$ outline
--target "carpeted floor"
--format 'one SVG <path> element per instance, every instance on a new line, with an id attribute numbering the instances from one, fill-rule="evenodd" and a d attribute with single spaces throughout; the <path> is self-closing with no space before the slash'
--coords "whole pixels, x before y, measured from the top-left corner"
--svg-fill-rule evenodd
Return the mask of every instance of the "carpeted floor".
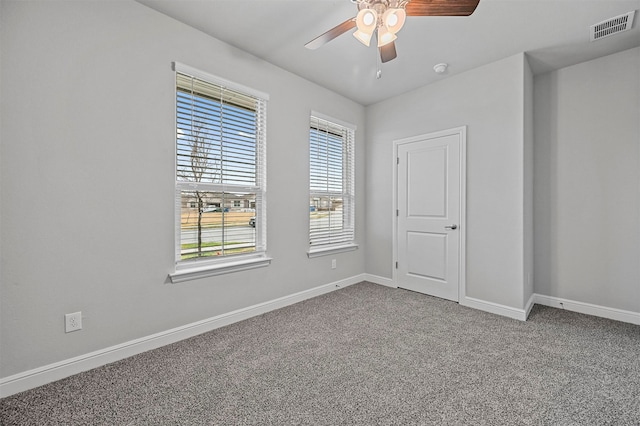
<path id="1" fill-rule="evenodd" d="M 640 327 L 541 306 L 534 307 L 526 323 L 459 306 L 458 304 L 408 291 L 361 283 L 186 340 L 0 400 L 0 425 L 10 425 L 355 425 L 640 425 Z"/>

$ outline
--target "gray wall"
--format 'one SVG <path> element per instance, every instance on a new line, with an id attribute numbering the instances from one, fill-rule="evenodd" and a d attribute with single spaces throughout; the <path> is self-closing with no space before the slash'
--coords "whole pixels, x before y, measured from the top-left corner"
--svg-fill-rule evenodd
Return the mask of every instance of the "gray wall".
<path id="1" fill-rule="evenodd" d="M 11 375 L 349 277 L 364 273 L 364 107 L 249 55 L 134 2 L 2 2 L 1 129 L 1 263 L 0 378 Z M 268 254 L 274 258 L 269 267 L 172 285 L 167 283 L 167 274 L 173 269 L 175 88 L 171 61 L 177 61 L 270 94 L 268 110 Z M 312 109 L 358 125 L 356 147 L 357 239 L 362 249 L 334 256 L 308 259 L 308 118 Z M 83 313 L 83 331 L 64 334 L 63 314 L 78 311 Z M 331 258 L 337 258 L 338 269 L 331 270 Z"/>
<path id="2" fill-rule="evenodd" d="M 640 47 L 535 77 L 535 85 L 535 291 L 540 294 L 640 313 Z"/>
<path id="3" fill-rule="evenodd" d="M 385 278 L 392 278 L 392 229 L 393 219 L 392 204 L 393 141 L 421 134 L 467 125 L 467 281 L 466 292 L 467 296 L 519 309 L 523 309 L 524 249 L 524 170 L 525 70 L 528 66 L 525 56 L 520 54 L 471 71 L 447 78 L 442 81 L 379 103 L 367 108 L 367 225 L 367 249 L 366 272 Z"/>

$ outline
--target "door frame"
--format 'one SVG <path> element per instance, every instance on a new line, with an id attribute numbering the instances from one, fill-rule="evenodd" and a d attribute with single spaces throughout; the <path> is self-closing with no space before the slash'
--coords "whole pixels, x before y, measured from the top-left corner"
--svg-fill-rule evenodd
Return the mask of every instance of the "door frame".
<path id="1" fill-rule="evenodd" d="M 422 140 L 454 135 L 458 135 L 460 142 L 460 162 L 459 166 L 460 174 L 460 216 L 458 221 L 458 225 L 459 250 L 458 255 L 459 259 L 458 272 L 459 279 L 458 286 L 458 302 L 466 300 L 466 153 L 467 125 L 458 127 L 429 133 L 401 139 L 393 141 L 393 173 L 392 194 L 393 200 L 391 213 L 393 234 L 392 239 L 393 248 L 392 271 L 392 278 L 393 284 L 397 289 L 398 285 L 398 280 L 396 264 L 398 260 L 398 218 L 397 214 L 398 208 L 398 149 L 400 145 L 416 142 Z"/>

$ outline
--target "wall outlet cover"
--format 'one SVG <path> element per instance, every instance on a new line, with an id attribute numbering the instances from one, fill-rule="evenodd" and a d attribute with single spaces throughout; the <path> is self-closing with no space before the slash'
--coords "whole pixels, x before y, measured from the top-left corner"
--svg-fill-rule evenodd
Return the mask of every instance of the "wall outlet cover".
<path id="1" fill-rule="evenodd" d="M 65 314 L 65 332 L 67 333 L 80 330 L 82 329 L 82 316 L 81 312 L 74 312 L 76 313 Z"/>

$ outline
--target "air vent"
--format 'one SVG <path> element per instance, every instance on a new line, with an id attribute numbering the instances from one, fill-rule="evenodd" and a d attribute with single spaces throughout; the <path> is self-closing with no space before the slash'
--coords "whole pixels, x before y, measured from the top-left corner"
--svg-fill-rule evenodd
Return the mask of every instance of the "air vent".
<path id="1" fill-rule="evenodd" d="M 593 25 L 590 27 L 591 33 L 591 41 L 594 41 L 631 29 L 635 12 L 634 10 L 625 14 L 617 16 Z"/>

